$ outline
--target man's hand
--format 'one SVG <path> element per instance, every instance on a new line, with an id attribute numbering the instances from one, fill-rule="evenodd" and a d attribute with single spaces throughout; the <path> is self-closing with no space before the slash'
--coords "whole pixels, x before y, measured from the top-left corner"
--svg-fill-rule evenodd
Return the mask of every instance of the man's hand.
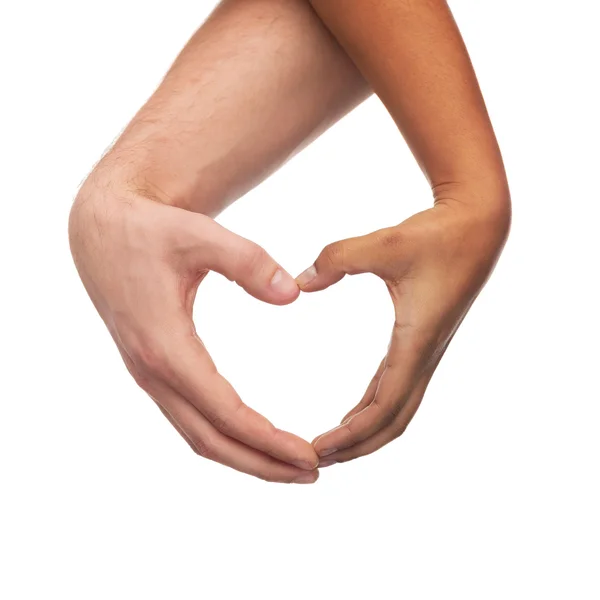
<path id="1" fill-rule="evenodd" d="M 92 176 L 82 189 L 72 209 L 69 226 L 71 249 L 82 280 L 94 304 L 107 326 L 132 376 L 157 404 L 163 413 L 197 453 L 243 472 L 271 481 L 311 483 L 317 480 L 317 457 L 311 445 L 297 436 L 278 430 L 266 419 L 245 405 L 228 382 L 220 375 L 196 332 L 192 318 L 193 303 L 198 286 L 209 270 L 217 271 L 260 300 L 279 305 L 290 303 L 298 297 L 299 290 L 294 280 L 259 246 L 226 230 L 209 217 L 162 204 L 128 191 L 116 190 Z"/>
<path id="2" fill-rule="evenodd" d="M 415 215 L 399 225 L 364 236 L 345 240 L 327 246 L 313 265 L 296 279 L 302 290 L 308 292 L 322 290 L 342 279 L 345 274 L 374 273 L 385 281 L 395 306 L 395 321 L 388 351 L 362 399 L 342 420 L 341 425 L 317 438 L 313 443 L 321 459 L 320 467 L 350 460 L 374 452 L 403 433 L 419 406 L 431 377 L 455 332 L 492 270 L 501 251 L 508 232 L 510 213 L 507 202 L 496 204 L 492 214 L 451 199 L 438 199 L 434 207 Z"/>
<path id="3" fill-rule="evenodd" d="M 215 270 L 238 283 L 257 298 L 279 305 L 293 301 L 300 292 L 293 279 L 257 246 L 223 229 L 210 219 L 254 187 L 370 94 L 370 87 L 305 0 L 223 0 L 187 44 L 159 86 L 96 168 L 81 190 L 70 217 L 70 243 L 83 282 L 115 340 L 130 371 L 192 447 L 201 454 L 253 475 L 275 481 L 316 480 L 318 457 L 309 443 L 277 429 L 243 404 L 232 388 L 219 374 L 195 332 L 191 313 L 196 288 L 208 270 Z"/>

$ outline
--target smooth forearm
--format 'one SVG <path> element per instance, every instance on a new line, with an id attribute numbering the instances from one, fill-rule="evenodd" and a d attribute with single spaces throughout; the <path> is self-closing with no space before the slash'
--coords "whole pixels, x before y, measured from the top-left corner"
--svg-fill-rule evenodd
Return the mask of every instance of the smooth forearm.
<path id="1" fill-rule="evenodd" d="M 384 281 L 394 304 L 394 325 L 388 350 L 362 400 L 342 419 L 342 423 L 314 440 L 321 468 L 371 453 L 403 434 L 418 408 L 429 383 L 452 338 L 492 272 L 505 242 L 510 219 L 509 192 L 501 156 L 467 52 L 446 3 L 441 0 L 311 0 L 313 6 L 383 101 L 402 132 L 430 184 L 435 206 L 416 214 L 398 225 L 327 245 L 310 268 L 296 279 L 304 293 L 326 289 L 348 274 L 373 273 Z"/>
<path id="2" fill-rule="evenodd" d="M 437 197 L 460 194 L 467 198 L 508 203 L 508 188 L 501 156 L 472 65 L 458 29 L 445 0 L 383 0 L 348 3 L 337 0 L 311 0 L 312 5 L 354 61 L 386 106 L 405 138 Z"/>
<path id="3" fill-rule="evenodd" d="M 304 0 L 271 1 L 225 0 L 191 39 L 155 93 L 137 115 L 96 170 L 97 176 L 121 179 L 140 193 L 177 206 L 214 216 L 261 181 L 371 93 L 368 86 L 350 59 Z"/>

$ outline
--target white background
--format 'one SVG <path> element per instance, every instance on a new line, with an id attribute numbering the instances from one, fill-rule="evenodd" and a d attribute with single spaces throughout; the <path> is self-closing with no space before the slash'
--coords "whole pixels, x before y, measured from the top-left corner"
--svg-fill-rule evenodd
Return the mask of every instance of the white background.
<path id="1" fill-rule="evenodd" d="M 0 11 L 0 55 L 3 91 L 0 97 L 1 243 L 0 596 L 4 599 L 260 598 L 555 599 L 597 600 L 600 596 L 600 422 L 598 364 L 599 307 L 598 276 L 600 49 L 596 2 L 454 0 L 452 6 L 472 56 L 506 161 L 514 202 L 513 233 L 497 270 L 453 342 L 416 417 L 403 438 L 368 458 L 324 470 L 316 486 L 270 485 L 197 458 L 131 380 L 78 279 L 69 255 L 66 228 L 69 207 L 81 179 L 151 92 L 184 42 L 216 3 L 198 0 L 73 2 L 4 2 Z M 201 287 L 196 313 L 199 331 L 216 361 L 247 402 L 282 426 L 309 438 L 334 425 L 361 396 L 387 345 L 393 310 L 383 285 L 370 276 L 348 278 L 335 287 L 282 308 L 263 305 L 214 274 Z M 373 98 L 220 218 L 223 225 L 260 243 L 294 274 L 309 265 L 325 243 L 395 223 L 430 203 L 426 184 L 383 107 Z"/>

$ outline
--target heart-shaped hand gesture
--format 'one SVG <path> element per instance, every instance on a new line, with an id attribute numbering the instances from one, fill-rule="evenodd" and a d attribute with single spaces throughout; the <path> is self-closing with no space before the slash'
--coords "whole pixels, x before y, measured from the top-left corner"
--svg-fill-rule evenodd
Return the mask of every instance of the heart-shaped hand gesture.
<path id="1" fill-rule="evenodd" d="M 416 411 L 432 375 L 451 338 L 491 272 L 507 237 L 510 215 L 510 197 L 503 162 L 469 57 L 447 2 L 310 2 L 223 2 L 195 34 L 160 85 L 84 185 L 72 211 L 69 229 L 72 251 L 84 285 L 110 331 L 132 375 L 198 453 L 240 470 L 272 481 L 314 482 L 318 476 L 317 464 L 324 466 L 370 453 L 401 434 Z M 385 280 L 395 306 L 395 322 L 389 350 L 360 403 L 345 417 L 341 425 L 309 443 L 281 430 L 243 404 L 228 382 L 220 376 L 193 327 L 192 308 L 197 287 L 209 269 L 221 273 L 261 300 L 279 305 L 294 301 L 301 291 L 321 291 L 347 274 L 371 272 Z M 253 187 L 370 94 L 377 94 L 400 129 L 433 191 L 435 206 L 392 228 L 330 245 L 296 282 L 259 247 L 219 226 L 209 217 Z"/>
<path id="2" fill-rule="evenodd" d="M 400 225 L 329 245 L 296 282 L 259 246 L 226 230 L 209 217 L 156 202 L 132 192 L 114 192 L 106 182 L 101 186 L 93 176 L 83 187 L 72 210 L 69 229 L 72 252 L 83 283 L 108 328 L 131 374 L 198 454 L 270 481 L 313 483 L 318 477 L 317 465 L 326 466 L 371 453 L 400 435 L 416 412 L 433 373 L 456 330 L 492 270 L 506 238 L 510 215 L 503 208 L 499 214 L 451 200 L 438 198 L 434 207 L 411 217 Z M 385 280 L 395 306 L 395 321 L 389 349 L 360 403 L 345 416 L 341 425 L 317 438 L 313 445 L 292 434 L 276 429 L 268 420 L 244 404 L 228 382 L 220 375 L 195 330 L 192 313 L 197 287 L 210 269 L 222 274 L 258 299 L 277 305 L 294 301 L 301 292 L 321 291 L 349 274 L 371 272 Z"/>
<path id="3" fill-rule="evenodd" d="M 450 200 L 439 200 L 433 208 L 417 214 L 395 227 L 387 228 L 365 236 L 345 240 L 327 246 L 313 265 L 297 278 L 302 291 L 309 292 L 322 290 L 342 279 L 344 275 L 371 272 L 384 280 L 392 297 L 395 309 L 395 321 L 388 351 L 360 402 L 342 420 L 342 424 L 313 441 L 322 467 L 356 458 L 373 452 L 402 434 L 418 408 L 430 380 L 453 335 L 494 267 L 508 233 L 509 214 L 503 207 L 498 215 L 483 211 L 481 206 L 465 209 L 462 203 Z"/>

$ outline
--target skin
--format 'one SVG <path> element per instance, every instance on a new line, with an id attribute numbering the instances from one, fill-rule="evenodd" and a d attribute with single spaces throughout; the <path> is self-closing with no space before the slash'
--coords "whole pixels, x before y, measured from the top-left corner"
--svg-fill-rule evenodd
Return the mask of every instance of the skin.
<path id="1" fill-rule="evenodd" d="M 431 186 L 434 206 L 397 225 L 365 236 L 337 242 L 326 247 L 313 265 L 297 279 L 303 292 L 323 290 L 348 274 L 371 272 L 384 279 L 395 307 L 395 321 L 388 351 L 360 403 L 343 418 L 342 424 L 313 441 L 323 467 L 369 454 L 401 435 L 418 409 L 430 379 L 455 332 L 492 271 L 508 235 L 510 220 L 510 195 L 501 156 L 477 81 L 459 31 L 444 0 L 376 0 L 349 3 L 338 0 L 313 0 L 311 4 L 379 95 L 400 129 Z"/>
<path id="2" fill-rule="evenodd" d="M 228 0 L 222 3 L 186 46 L 155 93 L 83 184 L 70 214 L 69 233 L 72 254 L 86 290 L 110 332 L 130 373 L 198 454 L 267 481 L 311 483 L 318 478 L 318 456 L 310 443 L 277 428 L 243 403 L 228 382 L 222 378 L 196 332 L 191 314 L 198 285 L 209 271 L 219 272 L 259 299 L 274 304 L 288 304 L 301 293 L 295 281 L 261 247 L 224 229 L 211 218 L 262 180 L 372 92 L 359 72 L 305 0 Z"/>
<path id="3" fill-rule="evenodd" d="M 194 36 L 157 90 L 85 182 L 73 207 L 69 228 L 72 251 L 84 285 L 112 335 L 130 372 L 194 449 L 203 456 L 270 481 L 314 482 L 318 476 L 317 463 L 323 466 L 367 454 L 400 434 L 411 418 L 450 339 L 491 272 L 506 238 L 510 217 L 509 195 L 499 150 L 464 46 L 445 3 L 435 0 L 360 2 L 287 0 L 225 0 Z M 312 445 L 275 427 L 245 405 L 215 367 L 195 331 L 191 313 L 197 286 L 211 269 L 229 278 L 260 299 L 277 305 L 293 301 L 300 291 L 321 291 L 347 274 L 373 272 L 385 280 L 397 310 L 390 350 L 362 400 L 343 425 L 319 437 Z M 296 283 L 264 250 L 217 225 L 211 218 L 258 183 L 369 95 L 372 88 L 379 94 L 405 137 L 431 185 L 434 207 L 386 230 L 329 245 Z"/>

